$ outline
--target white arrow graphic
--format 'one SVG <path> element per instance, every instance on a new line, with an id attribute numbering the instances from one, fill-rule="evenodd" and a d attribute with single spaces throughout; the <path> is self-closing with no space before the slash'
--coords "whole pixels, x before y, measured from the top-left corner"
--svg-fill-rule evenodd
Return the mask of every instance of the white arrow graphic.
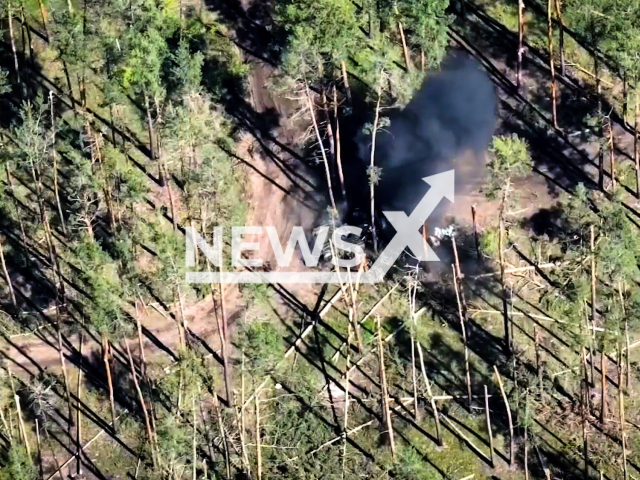
<path id="1" fill-rule="evenodd" d="M 387 218 L 396 230 L 396 234 L 366 274 L 362 278 L 362 283 L 379 283 L 405 248 L 409 247 L 413 254 L 421 261 L 440 261 L 437 256 L 419 233 L 419 229 L 438 205 L 443 197 L 454 203 L 455 180 L 454 169 L 438 174 L 423 178 L 431 187 L 415 208 L 409 217 L 401 211 L 382 212 Z"/>

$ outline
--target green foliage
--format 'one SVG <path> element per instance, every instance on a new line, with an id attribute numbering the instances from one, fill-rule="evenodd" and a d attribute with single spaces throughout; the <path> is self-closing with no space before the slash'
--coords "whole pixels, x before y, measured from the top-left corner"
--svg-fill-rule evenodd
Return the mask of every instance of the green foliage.
<path id="1" fill-rule="evenodd" d="M 492 144 L 490 148 L 491 158 L 489 164 L 490 178 L 486 193 L 491 199 L 508 184 L 513 179 L 525 176 L 531 171 L 532 165 L 530 154 L 528 150 L 528 146 L 525 140 L 521 139 L 515 134 L 494 137 Z"/>
<path id="2" fill-rule="evenodd" d="M 46 130 L 47 120 L 47 104 L 42 102 L 42 99 L 38 99 L 36 103 L 26 102 L 22 105 L 20 112 L 20 120 L 17 126 L 14 127 L 12 133 L 19 147 L 14 151 L 19 163 L 24 163 L 28 171 L 31 167 L 38 168 L 49 159 L 53 142 L 53 138 L 50 132 Z"/>
<path id="3" fill-rule="evenodd" d="M 108 185 L 117 185 L 118 188 L 113 192 L 114 199 L 126 205 L 134 205 L 143 200 L 144 196 L 149 191 L 147 180 L 142 172 L 131 163 L 121 151 L 110 144 L 106 144 L 103 149 L 103 165 L 104 179 Z"/>
<path id="4" fill-rule="evenodd" d="M 589 192 L 581 182 L 576 188 L 572 195 L 566 196 L 561 203 L 563 213 L 568 221 L 568 223 L 574 227 L 582 230 L 590 225 L 597 223 L 598 219 L 597 215 L 594 211 L 593 204 Z"/>
<path id="5" fill-rule="evenodd" d="M 204 55 L 200 52 L 191 53 L 187 41 L 181 41 L 177 52 L 172 55 L 172 62 L 171 73 L 172 79 L 177 86 L 177 90 L 186 94 L 198 92 L 202 78 L 202 68 L 204 60 Z"/>
<path id="6" fill-rule="evenodd" d="M 512 31 L 518 31 L 518 5 L 514 3 L 491 2 L 487 7 L 487 12 L 497 21 L 503 24 L 507 28 Z"/>
<path id="7" fill-rule="evenodd" d="M 96 46 L 95 43 L 96 37 L 93 35 L 85 35 L 86 25 L 82 17 L 65 9 L 56 12 L 52 26 L 52 46 L 60 52 L 60 56 L 67 64 L 75 67 L 79 67 L 87 63 L 92 52 Z"/>
<path id="8" fill-rule="evenodd" d="M 417 452 L 414 447 L 402 445 L 399 450 L 398 457 L 396 464 L 397 472 L 397 478 L 403 480 L 441 480 L 441 475 L 425 462 L 423 455 Z"/>
<path id="9" fill-rule="evenodd" d="M 294 79 L 313 81 L 335 72 L 340 61 L 344 61 L 358 49 L 361 36 L 355 6 L 350 0 L 286 0 L 277 4 L 278 19 L 289 36 L 289 43 L 283 57 L 283 72 Z"/>
<path id="10" fill-rule="evenodd" d="M 278 4 L 277 17 L 288 37 L 283 54 L 282 70 L 287 88 L 292 88 L 285 80 L 327 83 L 339 76 L 340 62 L 346 62 L 349 69 L 373 91 L 377 90 L 381 70 L 385 72 L 390 88 L 389 94 L 401 105 L 406 104 L 423 79 L 423 72 L 408 72 L 397 66 L 405 63 L 399 32 L 399 22 L 403 22 L 409 48 L 419 50 L 425 55 L 426 67 L 436 67 L 443 57 L 448 45 L 447 26 L 450 19 L 444 14 L 449 1 L 404 0 L 395 4 L 391 2 L 365 2 L 360 12 L 352 2 L 344 0 L 297 1 L 288 0 Z"/>
<path id="11" fill-rule="evenodd" d="M 38 478 L 35 466 L 32 459 L 28 455 L 25 447 L 16 443 L 12 443 L 9 447 L 8 451 L 3 455 L 4 457 L 0 462 L 0 480 L 35 480 Z"/>
<path id="12" fill-rule="evenodd" d="M 79 278 L 90 297 L 85 304 L 88 315 L 93 325 L 99 333 L 110 336 L 121 332 L 125 325 L 122 310 L 122 287 L 117 267 L 100 245 L 85 235 L 83 235 L 74 247 L 73 252 L 76 263 L 80 270 Z"/>
<path id="13" fill-rule="evenodd" d="M 597 194 L 588 192 L 584 186 L 580 184 L 573 195 L 565 199 L 562 204 L 567 221 L 567 229 L 570 234 L 579 234 L 583 239 L 583 250 L 587 250 L 589 230 L 590 225 L 595 226 L 595 231 L 599 238 L 597 242 L 596 253 L 599 260 L 598 265 L 599 272 L 614 282 L 625 281 L 639 277 L 638 263 L 640 259 L 640 239 L 637 234 L 637 229 L 629 219 L 626 207 L 617 195 L 610 202 Z"/>
<path id="14" fill-rule="evenodd" d="M 246 358 L 246 364 L 245 368 L 255 377 L 263 376 L 264 374 L 273 372 L 284 353 L 285 348 L 282 336 L 272 323 L 265 321 L 255 320 L 243 325 L 237 337 L 237 348 L 243 352 Z"/>
<path id="15" fill-rule="evenodd" d="M 602 267 L 602 272 L 615 282 L 638 278 L 638 263 L 640 259 L 640 239 L 636 228 L 629 219 L 627 211 L 621 200 L 617 198 L 610 202 L 603 202 L 600 206 L 600 213 L 601 221 L 599 233 L 603 238 L 598 245 L 598 254 Z"/>
<path id="16" fill-rule="evenodd" d="M 180 356 L 178 362 L 171 366 L 168 374 L 161 381 L 161 387 L 164 393 L 170 398 L 176 401 L 182 395 L 183 403 L 190 404 L 192 399 L 199 401 L 198 396 L 203 384 L 203 379 L 208 379 L 208 373 L 203 364 L 202 360 L 197 352 L 188 349 L 180 351 Z"/>
<path id="17" fill-rule="evenodd" d="M 322 416 L 329 414 L 327 407 L 319 403 L 316 396 L 308 408 L 303 406 L 295 399 L 285 394 L 272 401 L 272 419 L 265 427 L 265 437 L 277 442 L 279 448 L 265 449 L 263 454 L 267 463 L 273 465 L 287 465 L 287 478 L 340 478 L 341 466 L 341 458 L 333 449 L 324 449 L 314 454 L 312 461 L 303 461 L 284 463 L 293 451 L 302 454 L 333 438 L 335 434 L 331 426 L 322 421 Z"/>
<path id="18" fill-rule="evenodd" d="M 594 47 L 602 51 L 615 61 L 620 70 L 628 75 L 628 78 L 636 78 L 640 71 L 640 61 L 636 53 L 640 48 L 640 3 L 636 0 L 567 0 L 566 5 L 566 12 L 572 27 Z"/>
<path id="19" fill-rule="evenodd" d="M 499 254 L 499 229 L 496 227 L 492 227 L 484 230 L 480 235 L 480 246 L 483 253 L 491 258 L 498 258 Z"/>
<path id="20" fill-rule="evenodd" d="M 398 5 L 399 15 L 406 29 L 410 42 L 425 53 L 428 68 L 436 68 L 443 58 L 448 46 L 449 40 L 447 33 L 447 28 L 451 19 L 444 13 L 449 5 L 449 0 L 399 0 Z"/>
<path id="21" fill-rule="evenodd" d="M 135 235 L 140 242 L 148 242 L 155 252 L 157 256 L 154 262 L 142 274 L 153 287 L 156 293 L 167 302 L 173 303 L 179 301 L 178 295 L 185 296 L 190 290 L 189 286 L 184 282 L 186 268 L 185 263 L 185 244 L 184 237 L 172 229 L 158 213 L 156 218 L 152 218 L 144 222 L 140 222 L 136 224 L 137 229 Z"/>
<path id="22" fill-rule="evenodd" d="M 172 415 L 166 415 L 159 423 L 157 427 L 157 442 L 159 466 L 166 478 L 171 478 L 169 473 L 180 467 L 186 466 L 190 459 L 191 455 L 191 437 L 192 433 L 187 430 L 188 426 L 181 423 L 177 417 Z"/>
<path id="23" fill-rule="evenodd" d="M 374 165 L 373 167 L 369 166 L 367 169 L 367 174 L 369 182 L 368 181 L 369 185 L 378 185 L 379 182 L 382 175 L 382 168 Z"/>
<path id="24" fill-rule="evenodd" d="M 0 68 L 0 95 L 10 92 L 10 88 L 8 78 L 8 72 Z"/>
<path id="25" fill-rule="evenodd" d="M 248 309 L 256 308 L 259 310 L 266 310 L 272 306 L 273 292 L 269 285 L 260 283 L 252 283 L 248 284 L 245 284 L 240 287 L 240 290 Z"/>

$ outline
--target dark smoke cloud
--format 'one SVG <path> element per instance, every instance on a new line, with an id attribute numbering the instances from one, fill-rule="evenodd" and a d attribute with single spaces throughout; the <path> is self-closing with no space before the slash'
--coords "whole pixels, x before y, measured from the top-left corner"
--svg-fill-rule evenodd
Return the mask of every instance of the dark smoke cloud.
<path id="1" fill-rule="evenodd" d="M 496 97 L 493 84 L 477 62 L 458 53 L 444 63 L 441 71 L 430 74 L 421 88 L 406 107 L 389 115 L 390 124 L 384 131 L 380 130 L 377 135 L 375 162 L 382 170 L 382 175 L 376 191 L 376 202 L 379 210 L 403 210 L 409 215 L 429 187 L 421 178 L 455 168 L 456 195 L 467 193 L 479 187 L 483 180 L 485 167 L 485 153 L 493 134 L 496 124 Z M 450 204 L 449 200 L 443 200 L 440 207 L 430 218 L 429 227 L 442 226 L 442 218 Z M 370 156 L 371 137 L 359 143 L 360 157 L 366 160 Z"/>

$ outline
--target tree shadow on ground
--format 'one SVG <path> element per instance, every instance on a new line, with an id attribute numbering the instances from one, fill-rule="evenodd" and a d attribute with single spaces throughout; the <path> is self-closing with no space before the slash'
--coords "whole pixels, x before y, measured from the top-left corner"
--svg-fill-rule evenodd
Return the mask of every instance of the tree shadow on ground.
<path id="1" fill-rule="evenodd" d="M 597 136 L 590 119 L 597 114 L 597 93 L 590 84 L 584 84 L 568 75 L 564 77 L 558 75 L 559 88 L 558 121 L 561 130 L 578 133 L 570 136 L 562 131 L 554 130 L 551 123 L 548 60 L 545 54 L 528 45 L 529 59 L 524 66 L 525 92 L 522 96 L 516 92 L 515 86 L 499 68 L 493 65 L 509 64 L 508 59 L 517 49 L 517 36 L 492 20 L 478 7 L 469 5 L 470 14 L 459 19 L 455 28 L 460 30 L 476 56 L 484 57 L 485 64 L 502 90 L 501 113 L 503 120 L 500 131 L 506 132 L 515 131 L 529 141 L 536 165 L 541 172 L 549 174 L 548 182 L 551 194 L 557 194 L 557 188 L 573 188 L 580 181 L 594 186 L 593 176 L 597 177 Z M 602 98 L 602 112 L 609 113 L 613 108 Z M 622 127 L 624 123 L 613 112 L 611 119 Z M 604 177 L 610 176 L 605 167 Z M 516 101 L 524 105 L 518 107 Z"/>

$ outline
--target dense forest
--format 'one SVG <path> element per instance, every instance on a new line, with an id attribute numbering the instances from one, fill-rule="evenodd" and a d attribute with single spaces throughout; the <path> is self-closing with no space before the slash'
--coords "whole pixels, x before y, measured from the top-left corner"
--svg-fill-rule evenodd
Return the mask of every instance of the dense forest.
<path id="1" fill-rule="evenodd" d="M 143 0 L 0 0 L 0 480 L 215 479 L 624 479 L 640 478 L 640 0 Z M 460 57 L 473 58 L 496 88 L 496 124 L 473 187 L 460 192 L 437 234 L 425 223 L 421 233 L 443 259 L 437 267 L 417 261 L 406 251 L 380 284 L 359 282 L 388 240 L 380 206 L 386 166 L 375 146 L 395 133 L 394 123 L 425 85 Z M 326 259 L 336 255 L 331 242 L 319 270 L 338 272 L 337 285 L 186 283 L 186 231 L 189 227 L 210 241 L 221 226 L 225 261 L 215 262 L 196 249 L 195 269 L 203 273 L 242 270 L 230 262 L 232 225 L 272 225 L 285 238 L 297 220 L 306 226 L 333 229 L 348 221 L 360 224 L 366 257 L 356 268 L 340 268 Z M 448 96 L 462 95 L 466 76 L 449 85 Z M 476 117 L 465 111 L 447 112 L 462 123 Z"/>

